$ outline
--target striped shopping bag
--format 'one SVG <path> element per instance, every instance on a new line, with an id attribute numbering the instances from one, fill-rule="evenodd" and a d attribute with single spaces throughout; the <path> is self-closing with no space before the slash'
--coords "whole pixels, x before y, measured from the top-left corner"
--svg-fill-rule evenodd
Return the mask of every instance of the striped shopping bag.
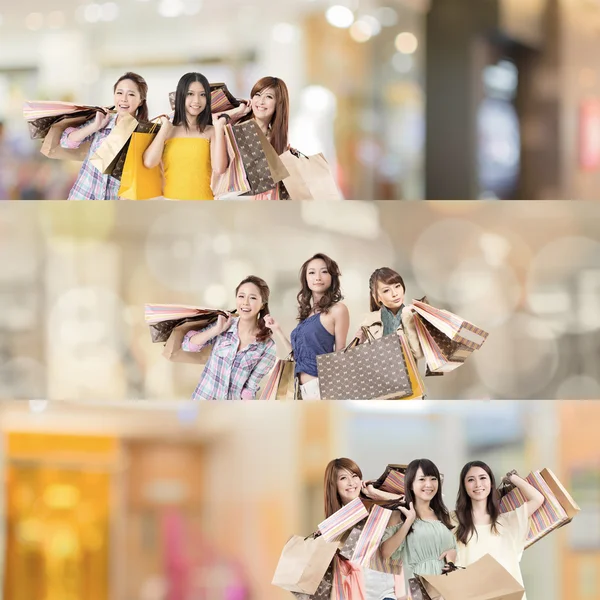
<path id="1" fill-rule="evenodd" d="M 318 525 L 318 529 L 326 541 L 339 541 L 345 532 L 350 529 L 360 521 L 367 517 L 369 513 L 360 498 L 357 498 L 346 505 Z"/>
<path id="2" fill-rule="evenodd" d="M 570 522 L 580 509 L 576 503 L 550 469 L 545 469 L 528 474 L 526 479 L 530 484 L 541 492 L 544 497 L 543 505 L 529 518 L 529 530 L 525 546 L 527 548 L 552 531 Z M 526 500 L 521 492 L 516 488 L 503 496 L 500 502 L 500 509 L 502 513 L 511 511 L 524 504 Z"/>

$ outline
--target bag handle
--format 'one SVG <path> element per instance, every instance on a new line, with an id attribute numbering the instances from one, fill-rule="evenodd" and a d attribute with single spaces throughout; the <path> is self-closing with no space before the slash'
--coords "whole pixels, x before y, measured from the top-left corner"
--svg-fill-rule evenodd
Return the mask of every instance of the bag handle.
<path id="1" fill-rule="evenodd" d="M 303 157 L 308 160 L 308 156 L 302 153 L 298 150 L 293 148 L 290 146 L 289 149 L 290 153 L 297 158 L 299 158 Z"/>
<path id="2" fill-rule="evenodd" d="M 361 330 L 364 334 L 367 342 L 371 344 L 376 341 L 376 339 L 371 331 L 369 327 L 363 326 L 362 325 Z M 360 339 L 359 337 L 355 337 L 343 350 L 342 352 L 345 353 L 349 350 L 359 345 Z"/>

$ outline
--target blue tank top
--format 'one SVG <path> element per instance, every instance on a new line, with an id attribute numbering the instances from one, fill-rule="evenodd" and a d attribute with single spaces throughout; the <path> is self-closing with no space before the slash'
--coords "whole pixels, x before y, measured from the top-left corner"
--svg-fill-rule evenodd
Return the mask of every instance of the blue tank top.
<path id="1" fill-rule="evenodd" d="M 318 376 L 316 357 L 318 355 L 330 353 L 334 351 L 335 336 L 327 331 L 327 329 L 322 325 L 319 312 L 300 322 L 291 333 L 291 343 L 296 364 L 295 369 L 295 374 L 304 373 L 316 377 Z"/>

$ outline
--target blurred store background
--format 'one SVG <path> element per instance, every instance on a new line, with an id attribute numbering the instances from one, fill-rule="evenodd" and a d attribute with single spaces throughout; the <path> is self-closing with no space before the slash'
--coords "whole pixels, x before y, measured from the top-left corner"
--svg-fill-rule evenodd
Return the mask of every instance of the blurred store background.
<path id="1" fill-rule="evenodd" d="M 24 99 L 51 99 L 109 105 L 114 81 L 126 70 L 138 71 L 148 80 L 150 115 L 158 115 L 168 110 L 168 96 L 183 73 L 199 69 L 212 81 L 225 81 L 237 97 L 246 97 L 257 78 L 268 74 L 284 78 L 291 91 L 291 144 L 305 153 L 323 152 L 332 165 L 347 199 L 596 199 L 600 181 L 600 3 L 596 0 L 271 0 L 219 0 L 59 0 L 50 6 L 42 0 L 1 4 L 0 16 L 0 199 L 65 199 L 79 164 L 52 160 L 39 155 L 39 142 L 31 141 L 21 112 Z"/>
<path id="2" fill-rule="evenodd" d="M 597 442 L 600 402 L 450 402 L 286 404 L 184 404 L 151 402 L 98 404 L 0 401 L 0 581 L 3 600 L 286 600 L 293 596 L 270 585 L 281 548 L 293 533 L 309 535 L 323 518 L 323 472 L 329 459 L 348 455 L 358 463 L 367 479 L 379 477 L 388 462 L 403 463 L 422 456 L 434 460 L 444 475 L 445 502 L 453 509 L 460 469 L 467 460 L 480 459 L 489 463 L 498 477 L 513 468 L 526 475 L 529 471 L 549 466 L 573 495 L 582 510 L 572 522 L 526 550 L 521 564 L 529 600 L 597 600 L 600 596 L 600 452 Z"/>
<path id="3" fill-rule="evenodd" d="M 340 212 L 338 203 L 237 204 L 213 203 L 208 211 L 199 211 L 184 203 L 150 203 L 142 210 L 132 203 L 5 203 L 0 209 L 0 398 L 84 400 L 107 400 L 189 398 L 200 376 L 199 366 L 171 363 L 161 356 L 162 344 L 152 344 L 144 316 L 144 303 L 171 303 L 231 309 L 235 306 L 235 286 L 250 273 L 264 278 L 271 287 L 270 309 L 288 335 L 295 325 L 301 263 L 321 251 L 338 261 L 342 272 L 342 289 L 350 314 L 349 342 L 369 309 L 369 277 L 376 268 L 389 265 L 404 276 L 409 302 L 426 294 L 431 303 L 464 317 L 490 333 L 488 340 L 461 368 L 445 376 L 425 378 L 430 399 L 463 398 L 600 398 L 600 203 L 548 203 L 409 203 L 401 207 L 396 203 L 351 202 Z"/>

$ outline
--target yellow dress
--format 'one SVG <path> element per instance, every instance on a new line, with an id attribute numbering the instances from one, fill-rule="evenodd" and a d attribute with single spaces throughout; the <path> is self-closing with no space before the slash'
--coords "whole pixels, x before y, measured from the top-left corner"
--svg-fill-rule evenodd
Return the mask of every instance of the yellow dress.
<path id="1" fill-rule="evenodd" d="M 176 200 L 214 200 L 213 194 L 210 186 L 212 170 L 210 148 L 210 140 L 206 138 L 182 138 L 176 137 L 166 141 L 163 153 L 164 187 L 163 194 L 165 198 Z"/>

